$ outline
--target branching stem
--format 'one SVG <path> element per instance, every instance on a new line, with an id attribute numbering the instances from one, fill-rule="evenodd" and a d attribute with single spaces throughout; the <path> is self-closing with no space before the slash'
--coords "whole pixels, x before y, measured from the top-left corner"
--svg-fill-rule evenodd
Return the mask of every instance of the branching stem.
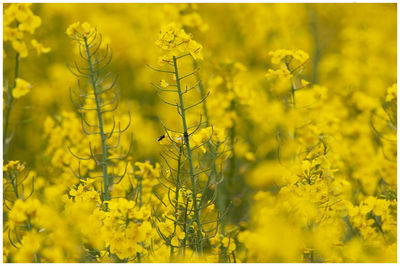
<path id="1" fill-rule="evenodd" d="M 185 110 L 182 91 L 181 86 L 176 57 L 174 55 L 173 60 L 175 74 L 180 105 L 180 108 L 182 120 L 184 135 L 184 140 L 187 151 L 187 156 L 188 160 L 189 168 L 190 179 L 192 184 L 192 193 L 194 212 L 194 216 L 198 229 L 197 233 L 198 237 L 197 242 L 197 252 L 202 254 L 203 250 L 202 229 L 200 218 L 200 213 L 198 204 L 197 199 L 197 194 L 196 179 L 194 174 L 194 170 L 192 156 L 192 151 L 190 145 L 188 132 L 188 128 L 186 120 Z"/>
<path id="2" fill-rule="evenodd" d="M 174 226 L 174 233 L 176 233 L 177 223 L 178 217 L 178 213 L 179 193 L 181 186 L 180 176 L 181 164 L 181 159 L 183 151 L 182 146 L 179 146 L 179 153 L 177 167 L 176 185 L 175 190 L 175 211 L 174 215 L 175 219 Z M 171 244 L 171 253 L 170 255 L 172 261 L 173 257 L 174 248 Z"/>
<path id="3" fill-rule="evenodd" d="M 201 81 L 199 72 L 196 72 L 196 79 L 198 80 L 198 84 L 200 92 L 200 95 L 202 99 L 206 96 L 206 95 L 202 81 Z M 204 115 L 206 119 L 205 124 L 206 122 L 206 126 L 209 126 L 209 119 L 208 112 L 206 104 L 206 101 L 203 101 L 202 104 Z M 196 69 L 198 68 L 197 61 L 193 59 L 193 65 L 194 69 Z"/>
<path id="4" fill-rule="evenodd" d="M 108 157 L 106 141 L 107 137 L 104 132 L 103 120 L 101 106 L 98 89 L 97 88 L 95 74 L 91 57 L 90 49 L 88 44 L 87 37 L 84 38 L 85 43 L 85 47 L 87 56 L 87 62 L 88 60 L 90 74 L 89 74 L 95 98 L 97 115 L 99 124 L 100 134 L 102 149 L 102 160 L 101 165 L 102 163 L 103 176 L 104 194 L 103 201 L 109 201 L 110 199 L 109 187 L 108 164 Z M 108 208 L 108 204 L 106 203 L 106 209 Z"/>

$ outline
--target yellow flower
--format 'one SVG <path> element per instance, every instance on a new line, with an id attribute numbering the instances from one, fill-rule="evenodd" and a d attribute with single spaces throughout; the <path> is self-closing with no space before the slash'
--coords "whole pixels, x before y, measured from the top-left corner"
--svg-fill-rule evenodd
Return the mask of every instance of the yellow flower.
<path id="1" fill-rule="evenodd" d="M 272 64 L 289 63 L 290 63 L 293 59 L 297 61 L 298 65 L 300 65 L 304 63 L 309 59 L 309 55 L 305 52 L 301 50 L 297 50 L 277 49 L 279 50 L 272 51 L 268 54 L 272 57 L 271 60 Z"/>
<path id="2" fill-rule="evenodd" d="M 175 235 L 171 240 L 171 244 L 174 246 L 179 246 L 179 240 L 177 236 Z"/>
<path id="3" fill-rule="evenodd" d="M 16 41 L 16 40 L 12 42 L 12 46 L 14 50 L 18 53 L 21 58 L 26 58 L 28 55 L 28 50 L 26 46 L 25 42 L 21 41 Z"/>
<path id="4" fill-rule="evenodd" d="M 20 24 L 19 25 L 19 30 L 24 31 L 26 31 L 32 34 L 33 34 L 37 27 L 38 28 L 41 24 L 41 20 L 39 16 L 36 16 L 32 14 L 31 14 Z"/>
<path id="5" fill-rule="evenodd" d="M 268 69 L 266 76 L 268 79 L 272 79 L 277 78 L 277 79 L 281 78 L 283 79 L 287 78 L 291 78 L 292 76 L 290 72 L 286 68 L 283 68 L 275 70 L 271 69 Z"/>
<path id="6" fill-rule="evenodd" d="M 12 96 L 17 99 L 23 96 L 24 96 L 29 93 L 32 86 L 31 85 L 31 84 L 24 80 L 20 78 L 18 78 L 14 81 L 16 81 L 16 86 L 12 91 Z"/>
<path id="7" fill-rule="evenodd" d="M 302 78 L 301 83 L 302 87 L 305 87 L 309 85 L 310 83 L 310 82 L 303 79 Z"/>
<path id="8" fill-rule="evenodd" d="M 180 239 L 184 239 L 186 235 L 184 231 L 178 226 L 177 227 L 176 236 Z"/>
<path id="9" fill-rule="evenodd" d="M 377 199 L 373 210 L 374 214 L 378 216 L 382 216 L 386 213 L 388 212 L 390 203 L 389 201 L 382 199 Z"/>
<path id="10" fill-rule="evenodd" d="M 3 41 L 15 41 L 19 39 L 22 39 L 24 35 L 24 33 L 16 28 L 6 27 L 4 29 L 3 37 Z"/>
<path id="11" fill-rule="evenodd" d="M 296 50 L 293 54 L 294 59 L 295 59 L 302 63 L 306 62 L 309 58 L 309 55 L 305 52 L 301 50 Z"/>
<path id="12" fill-rule="evenodd" d="M 72 38 L 84 38 L 90 36 L 95 30 L 96 29 L 89 24 L 90 23 L 85 22 L 81 24 L 80 22 L 75 22 L 68 27 L 66 31 L 66 34 Z"/>
<path id="13" fill-rule="evenodd" d="M 202 60 L 203 58 L 203 56 L 201 52 L 202 50 L 202 45 L 191 39 L 187 45 L 187 51 L 191 54 L 193 58 L 197 60 L 198 59 Z"/>
<path id="14" fill-rule="evenodd" d="M 397 84 L 395 84 L 393 85 L 387 89 L 387 95 L 385 100 L 387 101 L 385 102 L 389 102 L 393 100 L 393 99 L 397 99 Z"/>
<path id="15" fill-rule="evenodd" d="M 12 209 L 8 214 L 9 221 L 13 224 L 17 224 L 21 223 L 25 220 L 27 219 L 26 210 L 26 206 L 24 202 L 22 200 L 18 199 L 15 203 Z"/>
<path id="16" fill-rule="evenodd" d="M 21 248 L 19 249 L 18 250 L 15 256 L 16 261 L 25 263 L 32 262 L 36 252 L 40 249 L 43 237 L 41 234 L 34 231 L 29 231 L 22 239 Z"/>
<path id="17" fill-rule="evenodd" d="M 203 32 L 208 30 L 209 28 L 208 24 L 204 23 L 201 17 L 198 13 L 193 13 L 185 15 L 182 18 L 182 23 L 186 26 L 197 28 L 201 31 Z"/>
<path id="18" fill-rule="evenodd" d="M 211 127 L 209 127 L 206 129 L 210 135 L 212 131 L 212 140 L 216 143 L 222 143 L 226 138 L 225 130 L 221 128 L 215 127 L 212 130 Z"/>
<path id="19" fill-rule="evenodd" d="M 12 4 L 4 11 L 3 22 L 3 26 L 7 26 L 11 24 L 16 18 L 16 14 L 17 10 L 16 8 L 16 4 Z"/>
<path id="20" fill-rule="evenodd" d="M 256 159 L 255 155 L 253 154 L 255 153 L 250 152 L 246 152 L 245 154 L 245 158 L 249 161 L 255 161 Z"/>
<path id="21" fill-rule="evenodd" d="M 32 11 L 30 9 L 31 3 L 28 3 L 24 4 L 16 4 L 15 7 L 15 16 L 18 21 L 22 23 L 22 22 L 26 21 L 29 17 L 30 16 L 32 15 Z"/>
<path id="22" fill-rule="evenodd" d="M 3 170 L 4 172 L 12 169 L 20 169 L 20 162 L 17 160 L 12 160 L 8 162 L 7 165 L 5 165 L 3 166 Z"/>
<path id="23" fill-rule="evenodd" d="M 50 52 L 51 48 L 45 47 L 35 39 L 32 39 L 31 42 L 32 45 L 36 51 L 38 55 L 43 54 L 41 53 L 46 53 Z"/>
<path id="24" fill-rule="evenodd" d="M 162 27 L 159 35 L 159 39 L 155 42 L 158 47 L 166 53 L 159 57 L 159 63 L 161 64 L 166 63 L 172 60 L 174 56 L 177 57 L 189 54 L 195 59 L 202 59 L 202 46 L 195 41 L 191 39 L 191 36 L 178 26 L 174 23 L 171 23 Z"/>

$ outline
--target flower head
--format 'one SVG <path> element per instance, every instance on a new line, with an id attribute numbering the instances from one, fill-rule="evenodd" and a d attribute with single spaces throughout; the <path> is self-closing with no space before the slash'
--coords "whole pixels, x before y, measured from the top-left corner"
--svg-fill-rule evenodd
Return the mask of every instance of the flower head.
<path id="1" fill-rule="evenodd" d="M 36 16 L 31 13 L 20 25 L 19 23 L 19 30 L 28 32 L 31 34 L 33 34 L 37 27 L 38 28 L 41 24 L 41 20 L 39 16 Z"/>
<path id="2" fill-rule="evenodd" d="M 41 53 L 46 53 L 51 50 L 42 46 L 37 40 L 33 39 L 33 35 L 35 31 L 41 24 L 41 18 L 33 13 L 31 9 L 31 4 L 25 4 L 13 3 L 8 6 L 4 13 L 4 17 L 3 21 L 4 27 L 3 42 L 11 42 L 12 48 L 18 53 L 20 58 L 25 58 L 29 55 L 29 51 L 27 46 L 30 42 L 32 46 L 40 56 Z"/>
<path id="3" fill-rule="evenodd" d="M 39 43 L 36 39 L 32 39 L 31 42 L 31 44 L 36 51 L 38 55 L 43 54 L 41 53 L 46 53 L 50 52 L 51 48 L 47 47 L 44 47 L 43 44 Z"/>
<path id="4" fill-rule="evenodd" d="M 18 78 L 14 81 L 16 81 L 16 85 L 14 89 L 12 91 L 12 96 L 15 98 L 19 98 L 23 96 L 24 96 L 29 93 L 32 86 L 31 85 L 31 84 L 24 80 L 20 78 Z"/>
<path id="5" fill-rule="evenodd" d="M 280 49 L 273 51 L 269 52 L 270 57 L 271 55 L 271 60 L 272 64 L 279 65 L 281 65 L 281 68 L 285 69 L 290 68 L 288 69 L 291 73 L 291 71 L 298 68 L 304 64 L 309 60 L 309 55 L 305 52 L 301 50 L 295 50 Z"/>
<path id="6" fill-rule="evenodd" d="M 72 24 L 67 28 L 66 33 L 68 36 L 74 39 L 78 38 L 79 39 L 87 38 L 92 35 L 95 31 L 95 28 L 88 23 L 86 22 L 82 23 L 78 22 L 76 22 Z"/>
<path id="7" fill-rule="evenodd" d="M 397 84 L 395 84 L 393 85 L 387 89 L 387 94 L 385 99 L 387 103 L 388 102 L 389 102 L 395 99 L 397 99 Z"/>
<path id="8" fill-rule="evenodd" d="M 156 41 L 156 45 L 162 50 L 164 54 L 158 59 L 161 64 L 171 61 L 173 57 L 183 56 L 184 55 L 189 54 L 195 59 L 202 59 L 202 45 L 191 39 L 191 35 L 188 34 L 174 23 L 171 23 L 163 27 L 162 27 L 159 35 L 159 39 Z"/>
<path id="9" fill-rule="evenodd" d="M 21 58 L 26 58 L 28 55 L 28 49 L 24 41 L 18 41 L 16 40 L 12 42 L 12 46 L 14 50 L 18 53 Z"/>

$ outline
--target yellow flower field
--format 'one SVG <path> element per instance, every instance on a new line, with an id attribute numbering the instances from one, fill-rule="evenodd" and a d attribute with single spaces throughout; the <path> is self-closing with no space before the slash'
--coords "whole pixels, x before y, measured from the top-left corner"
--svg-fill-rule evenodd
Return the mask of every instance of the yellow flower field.
<path id="1" fill-rule="evenodd" d="M 31 4 L 5 3 L 3 7 L 3 262 L 228 262 L 232 263 L 261 262 L 397 262 L 397 4 L 391 4 L 83 4 Z"/>

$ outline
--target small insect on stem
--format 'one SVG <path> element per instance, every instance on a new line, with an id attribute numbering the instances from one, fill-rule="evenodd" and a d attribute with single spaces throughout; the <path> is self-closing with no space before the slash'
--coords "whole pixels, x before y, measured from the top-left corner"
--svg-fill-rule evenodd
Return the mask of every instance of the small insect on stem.
<path id="1" fill-rule="evenodd" d="M 160 141 L 164 139 L 165 138 L 165 134 L 161 135 L 157 140 L 158 141 Z"/>

